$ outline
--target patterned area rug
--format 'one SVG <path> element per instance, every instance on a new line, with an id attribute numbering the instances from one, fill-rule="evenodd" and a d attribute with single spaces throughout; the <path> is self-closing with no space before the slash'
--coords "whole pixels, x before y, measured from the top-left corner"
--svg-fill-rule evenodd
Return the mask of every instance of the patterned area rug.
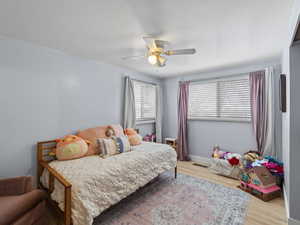
<path id="1" fill-rule="evenodd" d="M 248 195 L 242 191 L 209 182 L 205 180 L 181 174 L 175 180 L 172 173 L 165 173 L 149 184 L 139 190 L 113 207 L 106 211 L 95 219 L 93 225 L 242 225 L 244 221 L 246 207 L 249 200 Z"/>

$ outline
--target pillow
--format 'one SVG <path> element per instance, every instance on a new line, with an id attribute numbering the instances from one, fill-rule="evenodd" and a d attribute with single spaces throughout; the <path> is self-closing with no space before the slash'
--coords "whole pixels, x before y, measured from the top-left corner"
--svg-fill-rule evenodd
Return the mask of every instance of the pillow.
<path id="1" fill-rule="evenodd" d="M 86 140 L 90 141 L 89 150 L 88 148 L 87 156 L 89 155 L 93 155 L 101 153 L 99 151 L 97 140 L 99 138 L 106 138 L 106 132 L 108 128 L 112 128 L 114 130 L 115 136 L 119 137 L 124 135 L 123 129 L 121 125 L 111 125 L 109 126 L 101 126 L 93 128 L 89 128 L 78 132 L 77 135 L 78 136 Z"/>
<path id="2" fill-rule="evenodd" d="M 56 158 L 59 160 L 68 160 L 80 158 L 86 155 L 86 154 L 88 150 L 88 146 L 86 142 L 81 138 L 74 135 L 68 135 L 63 138 L 58 140 L 55 152 Z"/>
<path id="3" fill-rule="evenodd" d="M 97 139 L 100 150 L 101 148 L 101 152 L 100 156 L 104 158 L 106 158 L 110 156 L 115 155 L 121 153 L 118 150 L 115 140 L 112 138 L 101 138 Z"/>
<path id="4" fill-rule="evenodd" d="M 135 129 L 131 128 L 126 128 L 125 130 L 125 134 L 128 136 L 133 135 L 137 135 L 138 134 Z"/>
<path id="5" fill-rule="evenodd" d="M 138 134 L 135 129 L 131 128 L 126 128 L 125 131 L 125 133 L 128 137 L 130 144 L 130 145 L 134 146 L 138 145 L 142 143 L 142 137 L 139 135 Z"/>
<path id="6" fill-rule="evenodd" d="M 130 145 L 130 143 L 127 136 L 123 135 L 125 136 L 116 137 L 112 137 L 116 144 L 117 148 L 120 153 L 125 152 L 127 152 L 131 150 Z"/>
<path id="7" fill-rule="evenodd" d="M 115 133 L 115 136 L 118 137 L 124 136 L 124 134 L 123 127 L 121 125 L 117 124 L 118 125 L 110 125 L 109 127 L 113 129 Z"/>
<path id="8" fill-rule="evenodd" d="M 77 137 L 78 136 L 89 141 L 90 141 L 91 144 L 89 146 L 88 151 L 86 155 L 93 155 L 98 154 L 100 153 L 97 147 L 98 146 L 97 139 L 100 138 L 104 138 L 106 137 L 105 133 L 108 127 L 109 126 L 100 126 L 98 127 L 86 129 L 77 133 Z"/>
<path id="9" fill-rule="evenodd" d="M 128 136 L 128 140 L 129 140 L 131 146 L 133 146 L 140 145 L 142 142 L 142 137 L 138 134 L 136 135 L 132 135 Z"/>

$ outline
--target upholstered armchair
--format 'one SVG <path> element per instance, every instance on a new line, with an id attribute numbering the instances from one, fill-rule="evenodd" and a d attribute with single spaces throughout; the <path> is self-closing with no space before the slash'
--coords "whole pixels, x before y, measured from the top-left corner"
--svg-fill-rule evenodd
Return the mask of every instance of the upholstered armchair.
<path id="1" fill-rule="evenodd" d="M 45 216 L 46 204 L 45 200 L 47 196 L 45 192 L 41 190 L 33 189 L 32 182 L 32 177 L 27 177 L 23 176 L 25 177 L 20 177 L 4 179 L 0 179 L 0 225 L 43 225 L 48 224 L 44 222 Z"/>

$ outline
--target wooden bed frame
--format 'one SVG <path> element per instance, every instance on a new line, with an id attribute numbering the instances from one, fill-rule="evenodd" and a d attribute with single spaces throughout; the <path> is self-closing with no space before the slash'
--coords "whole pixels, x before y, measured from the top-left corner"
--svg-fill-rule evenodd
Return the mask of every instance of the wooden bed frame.
<path id="1" fill-rule="evenodd" d="M 54 207 L 59 214 L 63 216 L 64 225 L 72 225 L 71 212 L 71 191 L 72 185 L 62 176 L 55 170 L 48 165 L 51 161 L 55 160 L 55 156 L 50 156 L 49 153 L 51 151 L 55 148 L 57 143 L 56 140 L 49 140 L 51 141 L 38 142 L 37 145 L 37 183 L 39 188 L 46 190 L 49 195 L 49 200 L 50 204 Z M 55 179 L 59 182 L 64 186 L 64 212 L 59 208 L 58 203 L 52 200 L 50 196 L 54 189 L 54 181 Z M 45 168 L 49 173 L 49 188 L 43 186 L 40 179 Z"/>
<path id="2" fill-rule="evenodd" d="M 54 169 L 49 166 L 50 162 L 56 159 L 54 156 L 50 156 L 49 153 L 55 148 L 57 143 L 56 140 L 51 140 L 49 141 L 37 142 L 37 184 L 39 188 L 43 189 L 47 192 L 49 196 L 48 201 L 60 215 L 63 219 L 63 225 L 72 225 L 71 210 L 71 192 L 72 184 L 69 182 L 60 174 Z M 54 181 L 55 179 L 64 186 L 64 212 L 59 208 L 58 203 L 51 199 L 51 194 L 54 189 Z M 46 187 L 41 183 L 40 178 L 45 168 L 49 173 L 49 188 Z M 177 165 L 174 170 L 174 174 L 175 180 L 177 177 Z"/>

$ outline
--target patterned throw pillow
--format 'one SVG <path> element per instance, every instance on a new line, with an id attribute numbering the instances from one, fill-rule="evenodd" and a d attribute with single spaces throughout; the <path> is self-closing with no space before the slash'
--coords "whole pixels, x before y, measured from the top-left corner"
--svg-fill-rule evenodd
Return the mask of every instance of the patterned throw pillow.
<path id="1" fill-rule="evenodd" d="M 106 158 L 110 156 L 118 154 L 119 152 L 117 148 L 117 146 L 115 142 L 116 141 L 111 138 L 101 138 L 97 139 L 98 142 L 98 146 L 100 150 L 100 156 L 104 158 Z"/>
<path id="2" fill-rule="evenodd" d="M 124 152 L 126 152 L 130 151 L 130 144 L 127 137 L 125 136 L 117 137 L 113 136 L 112 138 L 101 138 L 97 139 L 100 152 L 100 156 L 104 158 Z"/>
<path id="3" fill-rule="evenodd" d="M 121 153 L 130 151 L 130 144 L 127 136 L 122 136 L 118 137 L 112 137 L 115 141 L 118 151 Z"/>

